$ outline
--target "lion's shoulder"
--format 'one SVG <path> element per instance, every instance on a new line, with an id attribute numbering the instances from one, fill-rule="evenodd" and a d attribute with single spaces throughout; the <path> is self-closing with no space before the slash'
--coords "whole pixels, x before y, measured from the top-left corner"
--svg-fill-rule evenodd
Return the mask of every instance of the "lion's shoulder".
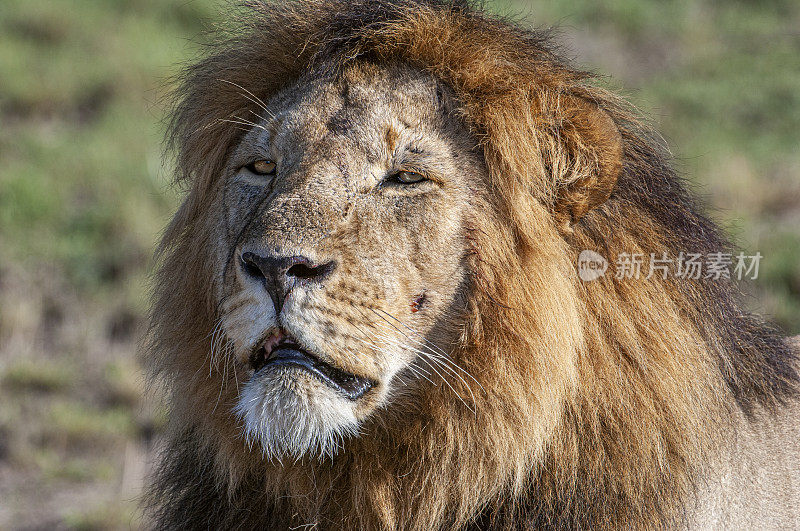
<path id="1" fill-rule="evenodd" d="M 702 529 L 762 528 L 775 529 L 800 529 L 800 506 L 797 502 L 797 493 L 800 486 L 800 399 L 794 398 L 774 411 L 751 418 L 739 414 L 729 437 L 722 442 L 715 459 L 700 482 L 696 502 L 688 516 L 687 527 Z"/>

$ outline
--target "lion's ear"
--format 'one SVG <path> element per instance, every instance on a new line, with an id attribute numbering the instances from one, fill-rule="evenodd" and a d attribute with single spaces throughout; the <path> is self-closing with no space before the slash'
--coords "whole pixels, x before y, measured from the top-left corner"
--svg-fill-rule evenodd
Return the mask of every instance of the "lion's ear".
<path id="1" fill-rule="evenodd" d="M 592 102 L 577 96 L 569 96 L 562 99 L 560 137 L 571 171 L 572 177 L 567 183 L 561 183 L 555 202 L 555 212 L 571 223 L 575 223 L 589 211 L 605 202 L 609 198 L 622 170 L 623 162 L 623 139 L 617 125 L 608 113 Z"/>

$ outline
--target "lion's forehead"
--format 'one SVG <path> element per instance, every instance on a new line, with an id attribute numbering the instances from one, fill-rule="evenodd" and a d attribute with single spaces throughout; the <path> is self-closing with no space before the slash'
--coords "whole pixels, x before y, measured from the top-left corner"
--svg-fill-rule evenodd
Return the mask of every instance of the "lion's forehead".
<path id="1" fill-rule="evenodd" d="M 354 67 L 345 71 L 340 77 L 315 80 L 302 78 L 267 103 L 273 118 L 267 119 L 267 132 L 273 132 L 275 142 L 285 147 L 294 147 L 300 144 L 314 144 L 331 137 L 345 138 L 376 157 L 375 144 L 384 142 L 387 128 L 414 130 L 420 132 L 432 132 L 438 123 L 435 81 L 425 73 L 404 67 L 371 69 L 365 74 L 362 68 Z"/>

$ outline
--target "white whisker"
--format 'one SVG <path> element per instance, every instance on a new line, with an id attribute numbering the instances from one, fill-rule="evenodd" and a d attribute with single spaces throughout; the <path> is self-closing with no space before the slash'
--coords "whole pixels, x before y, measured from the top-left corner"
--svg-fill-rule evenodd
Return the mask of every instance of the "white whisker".
<path id="1" fill-rule="evenodd" d="M 255 104 L 267 113 L 271 118 L 275 119 L 274 115 L 268 108 L 264 102 L 257 96 L 247 89 L 238 84 L 228 80 L 223 79 L 219 79 L 219 81 L 229 84 L 238 88 L 244 92 L 242 95 L 243 96 L 250 101 Z"/>
<path id="2" fill-rule="evenodd" d="M 405 346 L 419 355 L 419 359 L 423 360 L 447 385 L 465 406 L 476 415 L 476 410 L 468 405 L 450 384 L 447 378 L 437 370 L 437 366 L 447 373 L 457 377 L 470 394 L 473 404 L 476 402 L 476 397 L 472 391 L 471 387 L 456 369 L 457 369 L 465 374 L 483 389 L 480 383 L 470 374 L 464 369 L 457 365 L 442 349 L 437 347 L 429 341 L 401 321 L 385 311 L 381 310 L 381 312 L 387 315 L 410 331 L 416 337 L 415 341 L 420 348 L 415 347 L 409 344 Z M 404 337 L 410 341 L 413 339 L 407 334 L 378 313 L 375 309 L 371 309 L 371 311 Z M 439 352 L 434 351 L 432 347 L 436 347 Z"/>
<path id="3" fill-rule="evenodd" d="M 438 351 L 439 355 L 452 364 L 453 367 L 460 371 L 474 382 L 485 392 L 485 390 L 481 384 L 465 369 L 456 363 L 449 354 L 426 338 L 392 315 L 382 310 L 379 310 L 403 326 L 427 345 L 431 348 Z"/>

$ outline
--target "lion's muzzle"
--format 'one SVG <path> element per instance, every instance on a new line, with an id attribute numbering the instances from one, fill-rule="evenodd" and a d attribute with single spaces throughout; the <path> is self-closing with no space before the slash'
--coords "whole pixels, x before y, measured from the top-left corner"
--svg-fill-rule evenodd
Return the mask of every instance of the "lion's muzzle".
<path id="1" fill-rule="evenodd" d="M 262 282 L 274 305 L 276 314 L 280 313 L 284 302 L 291 289 L 298 285 L 307 285 L 320 283 L 331 275 L 336 268 L 336 262 L 331 260 L 320 263 L 316 263 L 305 256 L 280 256 L 246 251 L 241 254 L 241 265 L 244 272 L 251 277 Z"/>
<path id="2" fill-rule="evenodd" d="M 250 357 L 250 364 L 256 375 L 263 371 L 271 371 L 280 370 L 285 368 L 301 370 L 320 381 L 340 394 L 350 400 L 357 400 L 374 387 L 375 383 L 369 379 L 342 370 L 320 359 L 301 347 L 294 339 L 287 335 L 282 330 L 271 336 L 267 341 L 253 352 Z"/>

